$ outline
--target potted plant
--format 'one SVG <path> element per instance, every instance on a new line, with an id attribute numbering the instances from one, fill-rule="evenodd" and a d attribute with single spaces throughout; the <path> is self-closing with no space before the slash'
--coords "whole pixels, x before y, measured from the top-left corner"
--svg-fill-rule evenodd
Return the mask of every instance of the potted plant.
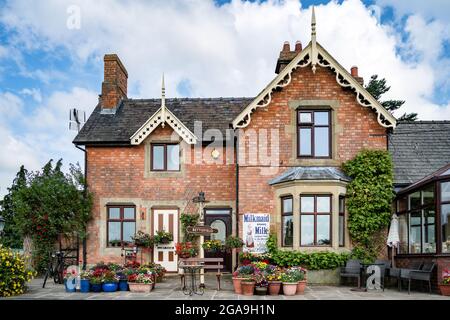
<path id="1" fill-rule="evenodd" d="M 267 279 L 268 283 L 268 289 L 269 295 L 278 295 L 280 291 L 282 282 L 281 281 L 281 272 L 279 268 L 271 265 L 268 271 Z"/>
<path id="2" fill-rule="evenodd" d="M 224 247 L 222 241 L 218 240 L 206 240 L 202 245 L 203 249 L 206 251 L 216 253 L 223 251 Z"/>
<path id="3" fill-rule="evenodd" d="M 102 278 L 104 270 L 105 269 L 98 268 L 96 269 L 94 269 L 90 278 L 90 290 L 93 292 L 101 292 L 102 290 Z"/>
<path id="4" fill-rule="evenodd" d="M 119 291 L 127 291 L 129 290 L 127 280 L 128 280 L 128 276 L 127 273 L 128 269 L 121 269 L 116 271 L 116 274 L 119 279 L 118 288 Z"/>
<path id="5" fill-rule="evenodd" d="M 191 242 L 180 242 L 175 245 L 175 252 L 180 258 L 184 258 L 184 259 L 193 257 L 197 256 L 198 252 L 197 248 L 194 247 Z"/>
<path id="6" fill-rule="evenodd" d="M 232 249 L 237 249 L 238 252 L 242 247 L 243 247 L 244 243 L 239 237 L 233 236 L 228 236 L 225 242 L 225 248 L 229 251 L 234 250 Z"/>
<path id="7" fill-rule="evenodd" d="M 266 279 L 263 273 L 259 272 L 254 275 L 255 283 L 255 289 L 256 295 L 267 295 L 268 288 L 268 284 Z"/>
<path id="8" fill-rule="evenodd" d="M 121 241 L 119 240 L 111 240 L 110 242 L 109 240 L 109 245 L 112 247 L 120 247 L 121 245 Z"/>
<path id="9" fill-rule="evenodd" d="M 92 275 L 92 271 L 88 270 L 90 271 L 84 271 L 80 273 L 80 292 L 84 293 L 88 293 L 90 290 L 90 279 Z"/>
<path id="10" fill-rule="evenodd" d="M 252 275 L 245 275 L 242 280 L 241 283 L 242 290 L 242 294 L 248 296 L 252 296 L 254 295 L 255 287 L 256 282 L 255 281 L 253 273 Z"/>
<path id="11" fill-rule="evenodd" d="M 148 234 L 141 231 L 138 231 L 132 238 L 136 246 L 144 248 L 151 248 L 153 247 L 155 242 L 155 238 L 152 236 Z"/>
<path id="12" fill-rule="evenodd" d="M 163 230 L 161 230 L 156 232 L 156 235 L 154 235 L 154 243 L 157 244 L 167 244 L 173 241 L 173 235 L 170 233 Z"/>
<path id="13" fill-rule="evenodd" d="M 74 268 L 71 270 L 64 270 L 64 283 L 66 292 L 76 292 L 76 286 L 77 274 Z"/>
<path id="14" fill-rule="evenodd" d="M 305 269 L 301 267 L 292 267 L 287 270 L 288 273 L 290 273 L 294 280 L 297 281 L 297 289 L 296 294 L 304 294 L 304 291 L 306 287 L 306 269 Z"/>
<path id="15" fill-rule="evenodd" d="M 442 296 L 450 296 L 450 271 L 449 269 L 445 269 L 443 272 L 442 283 L 438 285 Z"/>
<path id="16" fill-rule="evenodd" d="M 284 295 L 288 296 L 292 296 L 296 294 L 297 288 L 297 282 L 294 277 L 290 272 L 286 271 L 287 272 L 282 273 L 280 277 L 280 279 L 282 282 Z"/>
<path id="17" fill-rule="evenodd" d="M 102 278 L 102 290 L 105 292 L 113 292 L 117 291 L 118 288 L 119 278 L 114 271 L 108 270 L 103 273 Z"/>
<path id="18" fill-rule="evenodd" d="M 236 294 L 242 294 L 242 288 L 241 283 L 244 278 L 248 275 L 249 275 L 253 274 L 254 270 L 253 266 L 251 265 L 244 265 L 246 266 L 241 266 L 237 268 L 232 277 L 234 289 Z"/>
<path id="19" fill-rule="evenodd" d="M 153 283 L 153 278 L 151 274 L 143 273 L 135 273 L 128 276 L 128 284 L 131 292 L 149 293 L 151 291 Z"/>

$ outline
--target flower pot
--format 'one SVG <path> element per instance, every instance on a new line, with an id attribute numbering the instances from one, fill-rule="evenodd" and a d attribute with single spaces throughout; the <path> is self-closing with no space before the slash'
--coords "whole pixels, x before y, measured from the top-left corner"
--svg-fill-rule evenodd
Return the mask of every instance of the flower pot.
<path id="1" fill-rule="evenodd" d="M 102 284 L 102 288 L 104 292 L 113 292 L 117 291 L 118 287 L 118 283 L 116 282 L 107 282 L 109 283 L 104 283 Z"/>
<path id="2" fill-rule="evenodd" d="M 74 278 L 69 281 L 66 279 L 64 279 L 64 283 L 66 292 L 72 292 L 70 293 L 76 292 L 76 278 Z"/>
<path id="3" fill-rule="evenodd" d="M 84 293 L 88 293 L 90 290 L 90 284 L 89 279 L 80 279 L 80 292 Z"/>
<path id="4" fill-rule="evenodd" d="M 231 280 L 233 280 L 233 284 L 234 288 L 236 294 L 242 294 L 242 289 L 241 282 L 243 278 L 235 277 Z"/>
<path id="5" fill-rule="evenodd" d="M 280 293 L 281 285 L 281 281 L 270 281 L 268 285 L 268 289 L 269 295 L 278 295 Z"/>
<path id="6" fill-rule="evenodd" d="M 91 282 L 90 286 L 90 290 L 93 292 L 101 292 L 102 290 L 102 284 L 92 284 Z"/>
<path id="7" fill-rule="evenodd" d="M 446 296 L 450 296 L 450 284 L 440 284 L 439 287 L 441 295 Z"/>
<path id="8" fill-rule="evenodd" d="M 150 292 L 152 288 L 152 284 L 137 283 L 133 282 L 129 282 L 128 284 L 131 292 L 144 293 L 148 293 Z"/>
<path id="9" fill-rule="evenodd" d="M 296 294 L 297 288 L 297 284 L 296 282 L 292 283 L 288 282 L 283 282 L 283 291 L 284 295 L 288 296 L 292 296 Z"/>
<path id="10" fill-rule="evenodd" d="M 242 281 L 241 284 L 242 290 L 242 294 L 248 296 L 252 296 L 254 295 L 255 285 L 255 281 Z"/>
<path id="11" fill-rule="evenodd" d="M 264 296 L 267 295 L 268 288 L 266 286 L 262 286 L 262 287 L 257 286 L 255 289 L 255 291 L 256 295 L 260 296 Z"/>
<path id="12" fill-rule="evenodd" d="M 127 280 L 119 280 L 119 291 L 128 291 L 128 284 Z"/>
<path id="13" fill-rule="evenodd" d="M 306 280 L 302 280 L 297 283 L 297 289 L 296 294 L 304 294 L 304 293 L 306 286 L 307 281 Z"/>

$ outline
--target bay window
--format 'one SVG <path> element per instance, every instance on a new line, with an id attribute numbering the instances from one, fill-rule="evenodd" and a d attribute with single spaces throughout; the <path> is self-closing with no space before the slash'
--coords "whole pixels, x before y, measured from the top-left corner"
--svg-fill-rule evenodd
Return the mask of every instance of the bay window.
<path id="1" fill-rule="evenodd" d="M 293 200 L 292 196 L 281 197 L 282 217 L 282 245 L 288 247 L 293 247 Z"/>
<path id="2" fill-rule="evenodd" d="M 344 245 L 345 247 L 345 197 L 343 196 L 339 196 L 339 246 L 343 247 Z"/>
<path id="3" fill-rule="evenodd" d="M 450 222 L 449 224 L 450 216 L 450 181 L 440 183 L 440 212 L 441 210 L 440 219 L 441 229 L 442 249 L 442 253 L 450 253 Z"/>

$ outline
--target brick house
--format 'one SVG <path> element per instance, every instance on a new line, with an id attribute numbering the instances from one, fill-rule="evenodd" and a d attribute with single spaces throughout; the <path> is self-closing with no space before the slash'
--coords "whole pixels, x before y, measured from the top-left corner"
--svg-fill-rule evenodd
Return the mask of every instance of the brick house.
<path id="1" fill-rule="evenodd" d="M 270 231 L 278 234 L 279 246 L 286 250 L 311 250 L 348 251 L 351 247 L 346 224 L 345 193 L 349 178 L 339 169 L 342 163 L 353 158 L 362 149 L 388 149 L 395 139 L 397 121 L 364 88 L 356 67 L 346 70 L 316 41 L 315 20 L 313 15 L 311 41 L 304 49 L 299 41 L 291 52 L 289 43 L 284 44 L 275 68 L 275 78 L 254 98 L 165 98 L 164 83 L 161 99 L 132 99 L 127 96 L 127 71 L 117 55 L 109 54 L 104 56 L 104 80 L 98 105 L 73 142 L 85 148 L 87 184 L 94 197 L 93 220 L 89 223 L 86 253 L 88 264 L 100 261 L 122 261 L 121 248 L 111 246 L 112 240 L 129 241 L 138 229 L 151 234 L 160 229 L 174 233 L 174 242 L 181 240 L 179 216 L 188 208 L 192 197 L 203 191 L 208 201 L 203 208 L 205 223 L 220 230 L 215 237 L 223 240 L 228 235 L 243 235 L 243 215 L 247 213 L 270 213 Z M 169 271 L 177 271 L 177 259 L 172 244 L 154 249 L 152 256 L 153 261 L 163 264 Z M 228 253 L 224 255 L 229 269 L 236 265 L 236 255 Z M 406 187 L 414 181 L 397 187 Z"/>

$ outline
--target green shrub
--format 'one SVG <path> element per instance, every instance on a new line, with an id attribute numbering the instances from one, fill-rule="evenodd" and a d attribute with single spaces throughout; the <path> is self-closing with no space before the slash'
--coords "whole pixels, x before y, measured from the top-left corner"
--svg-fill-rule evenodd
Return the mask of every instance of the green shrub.
<path id="1" fill-rule="evenodd" d="M 20 254 L 14 253 L 8 248 L 6 248 L 0 245 L 0 297 L 6 297 L 10 296 L 17 295 L 24 293 L 26 288 L 26 283 L 30 281 L 36 273 L 30 270 L 26 270 L 24 260 Z"/>
<path id="2" fill-rule="evenodd" d="M 349 258 L 349 253 L 338 253 L 326 251 L 318 252 L 312 252 L 310 253 L 298 251 L 287 251 L 279 250 L 277 246 L 277 239 L 275 235 L 271 234 L 267 242 L 267 246 L 271 262 L 279 266 L 284 267 L 301 266 L 309 270 L 334 269 L 343 266 Z"/>

